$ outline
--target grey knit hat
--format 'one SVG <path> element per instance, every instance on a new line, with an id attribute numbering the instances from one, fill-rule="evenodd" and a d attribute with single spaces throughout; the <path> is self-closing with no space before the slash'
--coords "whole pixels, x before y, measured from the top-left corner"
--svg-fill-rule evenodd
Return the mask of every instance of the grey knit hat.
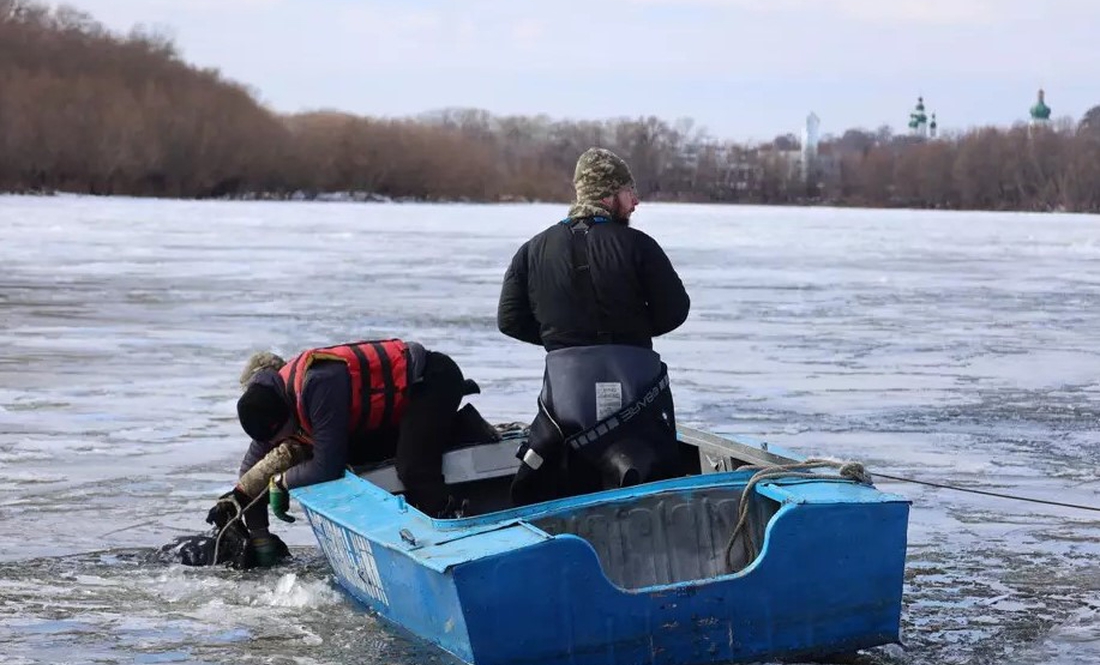
<path id="1" fill-rule="evenodd" d="M 248 360 L 245 367 L 240 376 L 240 384 L 242 388 L 246 388 L 255 374 L 266 369 L 279 370 L 285 365 L 285 360 L 276 354 L 266 351 L 260 351 L 252 355 Z"/>

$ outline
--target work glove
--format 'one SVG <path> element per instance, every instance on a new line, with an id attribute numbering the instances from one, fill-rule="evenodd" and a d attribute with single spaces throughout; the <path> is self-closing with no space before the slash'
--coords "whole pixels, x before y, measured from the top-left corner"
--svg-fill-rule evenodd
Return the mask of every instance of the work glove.
<path id="1" fill-rule="evenodd" d="M 290 554 L 288 548 L 280 538 L 272 533 L 262 536 L 255 536 L 250 539 L 249 543 L 252 554 L 250 563 L 257 567 L 271 567 Z"/>
<path id="2" fill-rule="evenodd" d="M 285 522 L 294 522 L 296 518 L 287 514 L 289 507 L 290 500 L 289 493 L 285 484 L 285 478 L 283 474 L 276 474 L 270 479 L 268 487 L 269 501 L 269 506 L 275 517 Z"/>
<path id="3" fill-rule="evenodd" d="M 245 506 L 251 501 L 239 488 L 235 487 L 231 491 L 222 495 L 208 513 L 205 521 L 209 524 L 213 524 L 219 532 L 225 529 L 226 525 L 235 518 L 241 515 Z"/>

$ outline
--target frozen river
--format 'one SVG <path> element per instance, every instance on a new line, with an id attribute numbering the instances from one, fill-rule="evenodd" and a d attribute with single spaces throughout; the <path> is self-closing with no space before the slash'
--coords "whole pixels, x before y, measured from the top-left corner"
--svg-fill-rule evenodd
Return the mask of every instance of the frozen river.
<path id="1" fill-rule="evenodd" d="M 238 372 L 251 352 L 267 348 L 288 356 L 307 347 L 385 335 L 414 339 L 453 356 L 484 391 L 474 402 L 491 421 L 530 420 L 541 374 L 541 352 L 496 332 L 496 300 L 505 267 L 520 242 L 564 215 L 564 206 L 509 206 L 189 202 L 120 199 L 0 197 L 0 662 L 10 665 L 58 663 L 429 663 L 439 655 L 379 625 L 337 589 L 304 521 L 276 527 L 296 552 L 295 564 L 263 572 L 191 569 L 157 560 L 156 549 L 177 535 L 202 530 L 205 511 L 231 484 L 246 442 L 235 420 Z M 634 223 L 663 243 L 694 301 L 688 323 L 656 344 L 671 369 L 679 421 L 721 432 L 753 435 L 808 454 L 857 459 L 881 473 L 1100 506 L 1100 217 L 663 205 L 642 205 Z M 880 487 L 912 498 L 904 624 L 905 647 L 872 650 L 869 663 L 1100 663 L 1100 514 L 882 481 Z"/>

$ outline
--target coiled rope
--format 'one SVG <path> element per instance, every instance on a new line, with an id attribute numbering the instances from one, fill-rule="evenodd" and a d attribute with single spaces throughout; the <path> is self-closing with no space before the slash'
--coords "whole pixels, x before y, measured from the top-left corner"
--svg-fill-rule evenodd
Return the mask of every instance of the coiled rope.
<path id="1" fill-rule="evenodd" d="M 733 552 L 738 536 L 743 534 L 748 560 L 753 561 L 759 552 L 751 531 L 747 528 L 751 502 L 749 498 L 754 496 L 753 491 L 757 484 L 766 480 L 780 478 L 824 479 L 835 478 L 850 480 L 867 485 L 872 485 L 872 480 L 861 463 L 840 461 L 816 458 L 811 458 L 801 462 L 783 465 L 758 466 L 754 465 L 742 466 L 738 470 L 757 470 L 745 486 L 739 504 L 737 525 L 732 533 L 725 549 L 725 561 L 728 572 L 735 572 L 735 565 L 732 559 Z M 812 471 L 818 468 L 834 468 L 838 469 L 836 477 Z"/>

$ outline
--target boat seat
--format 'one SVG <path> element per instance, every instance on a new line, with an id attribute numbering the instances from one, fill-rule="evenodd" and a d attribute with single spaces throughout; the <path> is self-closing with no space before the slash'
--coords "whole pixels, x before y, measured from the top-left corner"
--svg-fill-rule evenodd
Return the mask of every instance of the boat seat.
<path id="1" fill-rule="evenodd" d="M 451 448 L 444 453 L 442 467 L 445 483 L 450 485 L 514 475 L 520 463 L 515 453 L 527 437 L 526 425 L 511 423 L 495 426 L 500 439 L 493 441 L 466 442 Z M 402 493 L 405 489 L 397 475 L 394 460 L 390 459 L 380 463 L 352 468 L 354 473 L 375 485 L 392 493 Z"/>

